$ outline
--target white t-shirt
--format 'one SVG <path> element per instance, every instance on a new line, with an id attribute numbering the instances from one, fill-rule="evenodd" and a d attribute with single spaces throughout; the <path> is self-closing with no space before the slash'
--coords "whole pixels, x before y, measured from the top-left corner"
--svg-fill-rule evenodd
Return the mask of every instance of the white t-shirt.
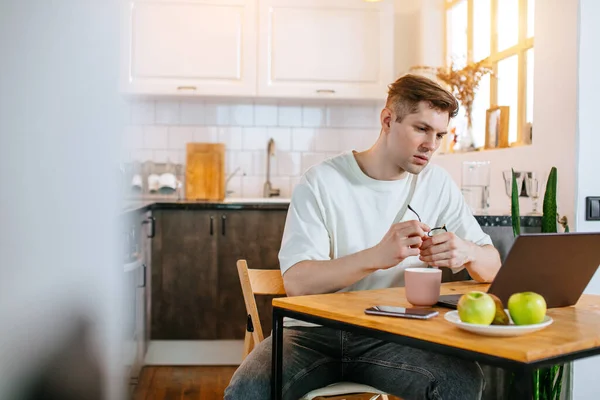
<path id="1" fill-rule="evenodd" d="M 362 172 L 352 152 L 347 152 L 327 160 L 308 169 L 294 190 L 287 216 L 279 257 L 282 274 L 298 262 L 309 260 L 329 260 L 352 254 L 374 246 L 379 243 L 394 222 L 417 220 L 417 216 L 409 210 L 397 218 L 398 214 L 405 205 L 409 196 L 412 180 L 417 179 L 410 205 L 421 217 L 422 222 L 433 228 L 445 225 L 449 232 L 453 232 L 459 237 L 479 245 L 493 244 L 490 237 L 484 233 L 465 202 L 461 192 L 447 172 L 439 166 L 429 164 L 419 175 L 407 174 L 403 179 L 391 181 L 380 181 L 369 177 Z M 427 265 L 416 256 L 407 258 L 393 268 L 376 271 L 341 291 L 364 290 L 404 286 L 404 268 Z M 452 270 L 456 273 L 465 267 Z"/>

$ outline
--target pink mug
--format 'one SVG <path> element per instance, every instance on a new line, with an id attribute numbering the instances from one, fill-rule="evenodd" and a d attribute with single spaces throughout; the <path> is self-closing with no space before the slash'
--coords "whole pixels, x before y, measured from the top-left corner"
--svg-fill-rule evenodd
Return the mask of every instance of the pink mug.
<path id="1" fill-rule="evenodd" d="M 442 271 L 437 268 L 405 268 L 405 291 L 407 300 L 414 306 L 431 306 L 437 303 L 440 293 L 442 275 Z"/>

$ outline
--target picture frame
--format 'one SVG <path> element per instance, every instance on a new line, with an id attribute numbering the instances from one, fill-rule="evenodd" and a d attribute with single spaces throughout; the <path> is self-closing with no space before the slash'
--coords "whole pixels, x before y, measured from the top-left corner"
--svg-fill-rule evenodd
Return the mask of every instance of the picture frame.
<path id="1" fill-rule="evenodd" d="M 505 148 L 509 147 L 508 135 L 510 106 L 495 106 L 486 110 L 486 126 L 485 149 Z"/>

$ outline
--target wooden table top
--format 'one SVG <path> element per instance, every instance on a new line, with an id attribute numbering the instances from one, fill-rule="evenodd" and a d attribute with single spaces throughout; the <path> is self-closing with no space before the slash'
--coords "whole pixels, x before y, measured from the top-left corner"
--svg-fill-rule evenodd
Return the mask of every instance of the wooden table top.
<path id="1" fill-rule="evenodd" d="M 284 309 L 385 332 L 418 339 L 438 344 L 480 353 L 528 364 L 536 361 L 600 347 L 600 295 L 583 295 L 576 306 L 550 309 L 546 313 L 555 320 L 552 324 L 540 331 L 521 336 L 504 338 L 482 336 L 459 329 L 444 319 L 444 314 L 450 310 L 446 308 L 434 307 L 439 311 L 439 315 L 429 320 L 415 320 L 403 318 L 366 315 L 364 309 L 377 305 L 385 305 L 411 307 L 405 297 L 404 288 L 391 288 L 385 289 L 279 298 L 273 300 L 273 306 Z M 471 281 L 444 283 L 441 290 L 441 294 L 463 293 L 472 290 L 487 291 L 489 284 L 481 284 Z"/>

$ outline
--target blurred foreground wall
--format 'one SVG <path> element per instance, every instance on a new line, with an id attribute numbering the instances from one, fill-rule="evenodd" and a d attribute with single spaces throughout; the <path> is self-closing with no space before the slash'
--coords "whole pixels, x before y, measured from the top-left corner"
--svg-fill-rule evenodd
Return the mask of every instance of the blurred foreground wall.
<path id="1" fill-rule="evenodd" d="M 117 139 L 122 115 L 117 90 L 118 64 L 118 0 L 0 0 L 0 399 L 120 399 L 120 355 L 119 272 L 114 243 L 117 212 Z"/>

